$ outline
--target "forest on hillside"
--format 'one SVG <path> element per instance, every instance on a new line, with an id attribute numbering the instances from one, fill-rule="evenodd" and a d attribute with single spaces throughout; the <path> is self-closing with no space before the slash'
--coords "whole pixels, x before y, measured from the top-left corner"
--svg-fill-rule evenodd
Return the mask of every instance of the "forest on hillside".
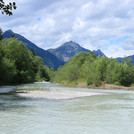
<path id="1" fill-rule="evenodd" d="M 73 58 L 63 66 L 60 66 L 56 72 L 53 68 L 50 68 L 46 67 L 41 57 L 39 57 L 34 53 L 33 48 L 29 51 L 25 45 L 15 37 L 12 37 L 8 39 L 7 38 L 3 39 L 2 36 L 2 30 L 0 30 L 0 85 L 7 84 L 29 83 L 31 82 L 40 81 L 44 80 L 47 81 L 51 80 L 52 82 L 70 84 L 70 83 L 76 85 L 80 82 L 86 82 L 88 86 L 89 85 L 93 85 L 97 86 L 102 84 L 103 83 L 113 84 L 118 85 L 129 86 L 134 85 L 134 66 L 131 62 L 131 59 L 125 58 L 124 59 L 121 63 L 116 59 L 110 58 L 111 59 L 101 56 L 96 57 L 96 55 L 92 52 L 82 52 L 73 57 Z"/>
<path id="2" fill-rule="evenodd" d="M 48 69 L 44 64 L 43 59 L 37 56 L 36 56 L 33 50 L 29 51 L 25 45 L 14 37 L 7 39 L 2 39 L 2 37 L 1 36 L 0 45 L 0 85 L 9 84 L 27 83 L 44 80 L 48 81 L 49 79 L 49 77 L 47 73 L 47 69 Z"/>
<path id="3" fill-rule="evenodd" d="M 98 56 L 97 58 L 96 56 L 93 52 L 89 53 L 90 52 L 82 52 L 80 53 L 74 57 L 67 63 L 62 67 L 59 67 L 59 69 L 57 71 L 53 73 L 53 77 L 51 77 L 51 81 L 59 83 L 72 83 L 75 85 L 79 83 L 77 82 L 87 82 L 87 85 L 96 85 L 94 86 L 100 85 L 103 83 L 113 84 L 117 85 L 130 86 L 134 83 L 134 66 L 131 62 L 131 59 L 125 59 L 125 57 L 121 64 L 119 61 L 112 58 L 109 59 L 109 58 Z"/>

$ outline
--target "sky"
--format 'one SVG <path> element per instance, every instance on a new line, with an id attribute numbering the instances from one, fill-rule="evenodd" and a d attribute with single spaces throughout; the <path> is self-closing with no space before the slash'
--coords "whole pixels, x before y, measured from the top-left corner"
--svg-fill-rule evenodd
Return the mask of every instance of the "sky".
<path id="1" fill-rule="evenodd" d="M 132 55 L 134 54 L 134 7 L 133 0 L 5 0 L 5 3 L 16 1 L 17 9 L 13 11 L 13 16 L 9 16 L 0 14 L 0 26 L 3 31 L 10 29 L 14 32 L 22 35 L 34 43 L 38 46 L 46 50 L 50 48 L 55 48 L 59 46 L 68 41 L 73 41 L 81 45 L 81 46 L 90 50 L 96 50 L 100 49 L 106 56 L 115 58 L 118 57 L 122 57 Z"/>

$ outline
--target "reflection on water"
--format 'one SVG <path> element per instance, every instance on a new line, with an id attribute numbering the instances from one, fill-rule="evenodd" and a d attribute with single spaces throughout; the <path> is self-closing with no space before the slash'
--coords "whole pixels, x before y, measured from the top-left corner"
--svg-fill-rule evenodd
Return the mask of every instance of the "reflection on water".
<path id="1" fill-rule="evenodd" d="M 101 90 L 101 92 L 109 92 L 109 95 L 98 96 L 94 96 L 69 100 L 60 100 L 38 99 L 28 99 L 19 97 L 15 95 L 0 95 L 0 134 L 133 134 L 134 132 L 133 121 L 134 123 L 134 92 L 130 91 L 111 91 L 113 90 L 105 91 Z M 23 87 L 27 88 L 30 87 L 38 87 L 65 90 L 82 90 L 86 91 L 90 89 L 79 89 L 59 87 L 53 84 L 49 83 L 36 83 L 32 84 L 22 85 L 18 88 Z M 96 92 L 100 92 L 100 90 L 95 90 Z"/>

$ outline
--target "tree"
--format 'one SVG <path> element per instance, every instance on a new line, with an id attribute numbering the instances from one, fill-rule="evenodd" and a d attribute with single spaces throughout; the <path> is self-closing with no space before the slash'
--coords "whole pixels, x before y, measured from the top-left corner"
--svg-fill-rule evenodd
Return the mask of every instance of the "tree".
<path id="1" fill-rule="evenodd" d="M 0 9 L 2 14 L 4 14 L 5 12 L 5 14 L 10 16 L 10 15 L 14 14 L 12 12 L 12 10 L 17 8 L 16 5 L 16 3 L 15 2 L 11 3 L 10 1 L 10 3 L 6 5 L 4 1 L 2 0 L 0 0 Z"/>
<path id="2" fill-rule="evenodd" d="M 0 29 L 0 40 L 4 39 L 3 38 L 3 33 L 1 27 Z"/>
<path id="3" fill-rule="evenodd" d="M 99 69 L 99 63 L 98 65 L 99 60 L 97 58 L 91 65 L 90 63 L 89 69 L 89 73 L 86 75 L 88 75 L 87 80 L 87 85 L 89 85 L 93 84 L 97 86 L 101 81 L 101 73 Z"/>
<path id="4" fill-rule="evenodd" d="M 108 60 L 104 57 L 100 57 L 100 59 L 98 61 L 97 68 L 100 73 L 101 78 L 100 76 L 101 80 L 101 81 L 105 81 L 106 73 L 106 65 L 107 67 L 106 60 Z"/>
<path id="5" fill-rule="evenodd" d="M 35 74 L 33 70 L 32 61 L 32 57 L 31 59 L 30 53 L 24 44 L 16 39 L 17 38 L 11 38 L 9 39 L 4 39 L 1 41 L 0 42 L 0 54 L 1 52 L 0 59 L 0 83 L 6 83 L 4 84 L 15 83 L 24 83 L 31 82 L 35 81 Z"/>
<path id="6" fill-rule="evenodd" d="M 27 83 L 36 81 L 40 81 L 44 80 L 48 81 L 50 80 L 49 76 L 47 72 L 48 68 L 45 65 L 41 57 L 36 56 L 33 52 L 28 50 L 26 46 L 21 42 L 16 39 L 18 38 L 13 37 L 8 39 L 7 38 L 0 41 L 0 84 L 4 84 L 21 83 Z"/>

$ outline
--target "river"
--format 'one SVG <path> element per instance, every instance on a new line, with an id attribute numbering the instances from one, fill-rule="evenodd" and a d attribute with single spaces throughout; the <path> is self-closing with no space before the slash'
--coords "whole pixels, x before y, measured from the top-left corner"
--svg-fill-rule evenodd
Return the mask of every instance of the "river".
<path id="1" fill-rule="evenodd" d="M 134 134 L 134 91 L 112 90 L 102 90 L 86 89 L 74 88 L 60 87 L 54 84 L 48 83 L 35 83 L 33 84 L 27 84 L 18 86 L 17 88 L 33 88 L 31 87 L 43 88 L 45 87 L 51 89 L 66 90 L 90 91 L 108 93 L 107 95 L 92 96 L 81 98 L 72 99 L 66 100 L 42 99 L 37 99 L 25 98 L 19 97 L 15 95 L 0 95 L 0 134 Z"/>

